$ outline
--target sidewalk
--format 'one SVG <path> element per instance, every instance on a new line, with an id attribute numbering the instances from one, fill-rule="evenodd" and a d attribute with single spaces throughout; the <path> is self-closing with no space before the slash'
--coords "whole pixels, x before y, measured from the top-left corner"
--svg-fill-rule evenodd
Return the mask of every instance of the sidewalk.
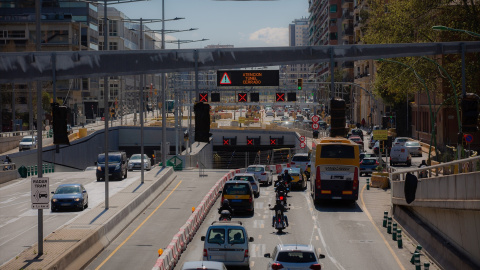
<path id="1" fill-rule="evenodd" d="M 371 189 L 367 191 L 365 182 L 361 180 L 360 191 L 360 196 L 358 203 L 366 213 L 368 212 L 375 226 L 389 245 L 390 248 L 397 257 L 405 269 L 413 269 L 414 265 L 409 262 L 417 246 L 417 243 L 406 235 L 405 231 L 399 224 L 396 229 L 402 229 L 402 234 L 403 248 L 398 248 L 397 241 L 392 241 L 392 234 L 387 234 L 387 228 L 383 227 L 384 212 L 387 211 L 390 217 L 392 212 L 391 193 L 391 189 L 369 188 Z M 422 250 L 420 255 L 422 269 L 425 262 L 430 262 L 430 269 L 436 270 L 441 268 L 425 255 L 426 250 Z M 392 223 L 396 222 L 393 218 Z M 365 209 L 363 209 L 365 205 Z"/>

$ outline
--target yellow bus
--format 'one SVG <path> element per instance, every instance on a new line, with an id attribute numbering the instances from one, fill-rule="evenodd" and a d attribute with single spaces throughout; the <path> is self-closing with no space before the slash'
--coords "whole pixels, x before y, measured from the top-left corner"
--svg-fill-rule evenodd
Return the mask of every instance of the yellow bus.
<path id="1" fill-rule="evenodd" d="M 328 199 L 348 200 L 354 202 L 358 199 L 359 181 L 359 147 L 356 143 L 344 138 L 338 137 L 333 138 L 329 137 L 315 140 L 314 145 L 311 162 L 312 166 L 311 181 L 311 196 L 315 202 Z"/>

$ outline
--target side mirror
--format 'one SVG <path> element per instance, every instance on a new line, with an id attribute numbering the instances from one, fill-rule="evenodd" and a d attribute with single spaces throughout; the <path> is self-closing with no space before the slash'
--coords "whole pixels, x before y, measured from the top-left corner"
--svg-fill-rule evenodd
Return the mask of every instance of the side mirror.
<path id="1" fill-rule="evenodd" d="M 269 253 L 265 253 L 264 256 L 266 258 L 270 258 L 271 256 L 271 254 Z"/>
<path id="2" fill-rule="evenodd" d="M 325 255 L 324 254 L 320 254 L 319 257 L 319 259 L 324 259 L 325 257 Z"/>
<path id="3" fill-rule="evenodd" d="M 97 165 L 97 162 L 94 162 L 94 165 Z"/>
<path id="4" fill-rule="evenodd" d="M 83 190 L 83 193 L 87 193 L 87 191 L 85 190 Z"/>
<path id="5" fill-rule="evenodd" d="M 220 195 L 222 192 L 222 190 L 220 190 L 219 193 Z"/>
<path id="6" fill-rule="evenodd" d="M 201 241 L 205 241 L 205 236 L 201 236 Z"/>
<path id="7" fill-rule="evenodd" d="M 251 236 L 249 239 L 249 242 L 253 242 L 254 240 L 253 236 L 252 238 Z"/>
<path id="8" fill-rule="evenodd" d="M 51 193 L 52 194 L 54 194 L 53 190 Z"/>

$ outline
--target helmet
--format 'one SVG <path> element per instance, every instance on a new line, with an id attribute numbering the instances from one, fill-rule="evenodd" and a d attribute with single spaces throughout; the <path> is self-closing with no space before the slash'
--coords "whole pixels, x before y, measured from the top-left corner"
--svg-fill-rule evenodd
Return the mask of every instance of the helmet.
<path id="1" fill-rule="evenodd" d="M 229 206 L 229 202 L 228 199 L 224 199 L 223 201 L 223 205 L 227 206 L 228 204 Z"/>
<path id="2" fill-rule="evenodd" d="M 288 169 L 284 169 L 286 170 L 283 172 L 288 173 Z"/>

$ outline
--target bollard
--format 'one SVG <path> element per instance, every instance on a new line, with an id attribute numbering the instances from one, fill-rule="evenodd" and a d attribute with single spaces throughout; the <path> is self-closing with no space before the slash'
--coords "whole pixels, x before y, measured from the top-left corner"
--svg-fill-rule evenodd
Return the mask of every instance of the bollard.
<path id="1" fill-rule="evenodd" d="M 37 175 L 38 174 L 37 165 L 35 165 L 34 170 L 34 175 Z"/>
<path id="2" fill-rule="evenodd" d="M 27 176 L 31 176 L 31 166 L 28 166 L 27 169 Z"/>
<path id="3" fill-rule="evenodd" d="M 386 229 L 387 226 L 388 212 L 386 211 L 384 211 L 383 228 L 384 226 Z"/>
<path id="4" fill-rule="evenodd" d="M 410 261 L 413 265 L 414 263 L 414 257 L 415 253 L 418 253 L 419 254 L 422 249 L 422 246 L 421 245 L 417 245 L 416 249 L 413 255 L 412 256 L 411 260 Z"/>
<path id="5" fill-rule="evenodd" d="M 53 162 L 52 164 L 52 173 L 56 172 L 55 171 L 55 166 Z"/>
<path id="6" fill-rule="evenodd" d="M 367 187 L 366 185 L 367 190 L 370 190 L 370 181 L 367 177 L 366 181 L 367 183 Z"/>
<path id="7" fill-rule="evenodd" d="M 392 239 L 393 241 L 397 241 L 397 223 L 393 223 L 392 232 Z"/>
<path id="8" fill-rule="evenodd" d="M 415 270 L 421 270 L 420 254 L 418 253 L 414 253 L 414 260 Z"/>
<path id="9" fill-rule="evenodd" d="M 430 264 L 429 262 L 425 262 L 424 265 L 424 270 L 429 270 Z"/>
<path id="10" fill-rule="evenodd" d="M 398 248 L 401 248 L 399 249 L 403 248 L 402 234 L 402 230 L 401 229 L 397 229 L 397 240 Z"/>
<path id="11" fill-rule="evenodd" d="M 392 230 L 392 217 L 388 217 L 387 229 L 387 233 L 390 234 L 392 233 L 391 228 Z"/>

